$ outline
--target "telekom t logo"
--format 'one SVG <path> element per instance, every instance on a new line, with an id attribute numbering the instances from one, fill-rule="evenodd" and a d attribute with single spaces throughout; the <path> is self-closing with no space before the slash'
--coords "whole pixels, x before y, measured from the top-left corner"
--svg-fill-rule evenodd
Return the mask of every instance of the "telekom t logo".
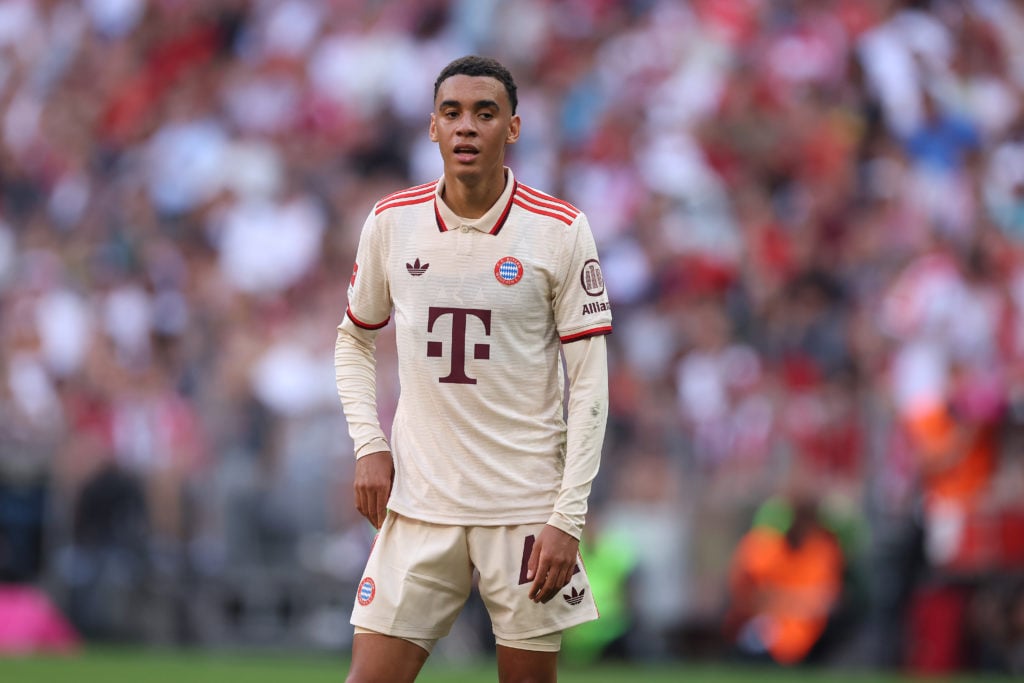
<path id="1" fill-rule="evenodd" d="M 491 311 L 483 309 L 470 309 L 446 307 L 430 307 L 428 313 L 428 332 L 432 332 L 435 322 L 440 318 L 447 315 L 452 315 L 451 350 L 451 369 L 447 376 L 439 378 L 440 383 L 477 384 L 477 379 L 467 376 L 465 367 L 467 322 L 471 315 L 482 323 L 485 335 L 490 336 Z M 477 360 L 489 359 L 489 344 L 475 343 L 473 347 L 473 358 Z M 443 353 L 443 343 L 439 341 L 427 341 L 427 357 L 441 357 Z"/>

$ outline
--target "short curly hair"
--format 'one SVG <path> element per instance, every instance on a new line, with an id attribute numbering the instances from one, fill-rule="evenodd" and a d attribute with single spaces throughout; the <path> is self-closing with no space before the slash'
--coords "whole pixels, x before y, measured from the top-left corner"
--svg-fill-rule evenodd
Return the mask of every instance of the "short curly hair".
<path id="1" fill-rule="evenodd" d="M 507 68 L 495 59 L 476 55 L 472 55 L 459 58 L 451 62 L 441 70 L 434 84 L 434 95 L 435 101 L 442 82 L 448 78 L 457 75 L 493 77 L 503 84 L 506 90 L 510 101 L 512 113 L 515 114 L 517 106 L 517 87 L 511 74 Z"/>

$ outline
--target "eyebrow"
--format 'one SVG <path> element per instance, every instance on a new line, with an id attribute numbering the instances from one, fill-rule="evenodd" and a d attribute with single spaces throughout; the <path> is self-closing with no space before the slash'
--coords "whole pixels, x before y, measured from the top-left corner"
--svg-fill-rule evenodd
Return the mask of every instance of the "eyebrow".
<path id="1" fill-rule="evenodd" d="M 471 108 L 476 109 L 492 108 L 500 110 L 500 105 L 494 100 L 485 99 L 474 102 Z M 456 100 L 445 100 L 438 104 L 438 109 L 443 109 L 447 107 L 460 107 L 461 103 Z"/>

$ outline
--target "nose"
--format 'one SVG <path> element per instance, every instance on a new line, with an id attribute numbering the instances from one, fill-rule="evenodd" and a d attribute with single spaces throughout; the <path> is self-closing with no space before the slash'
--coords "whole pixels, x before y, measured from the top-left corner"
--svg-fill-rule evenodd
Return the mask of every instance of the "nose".
<path id="1" fill-rule="evenodd" d="M 476 134 L 475 118 L 471 112 L 467 112 L 459 116 L 456 127 L 456 133 L 463 136 Z"/>

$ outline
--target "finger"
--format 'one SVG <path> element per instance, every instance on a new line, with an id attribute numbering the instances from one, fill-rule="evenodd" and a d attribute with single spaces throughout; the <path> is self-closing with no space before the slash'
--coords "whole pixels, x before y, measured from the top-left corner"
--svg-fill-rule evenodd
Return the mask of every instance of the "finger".
<path id="1" fill-rule="evenodd" d="M 362 504 L 363 506 L 363 513 L 366 518 L 371 524 L 375 524 L 374 513 L 374 498 L 372 489 L 366 488 L 363 492 Z"/>
<path id="2" fill-rule="evenodd" d="M 538 566 L 537 575 L 531 588 L 529 597 L 536 602 L 545 602 L 549 599 L 554 585 L 557 572 L 553 569 L 547 561 L 539 561 Z"/>
<path id="3" fill-rule="evenodd" d="M 370 487 L 362 486 L 357 491 L 357 509 L 364 518 L 376 528 L 379 528 L 375 515 L 376 513 L 376 501 L 374 490 Z"/>
<path id="4" fill-rule="evenodd" d="M 537 569 L 528 595 L 530 599 L 536 602 L 540 600 L 544 593 L 547 581 L 548 570 L 546 565 L 540 565 Z"/>
<path id="5" fill-rule="evenodd" d="M 550 572 L 543 591 L 542 592 L 540 602 L 545 603 L 549 602 L 559 592 L 560 588 L 556 572 Z"/>
<path id="6" fill-rule="evenodd" d="M 382 521 L 383 496 L 379 490 L 373 489 L 370 494 L 369 516 L 372 524 L 375 528 L 379 529 Z"/>
<path id="7" fill-rule="evenodd" d="M 569 582 L 572 581 L 572 573 L 568 571 L 563 571 L 559 575 L 558 580 L 555 584 L 555 589 L 552 593 L 551 598 L 561 594 L 563 588 L 569 585 Z"/>
<path id="8" fill-rule="evenodd" d="M 565 570 L 561 570 L 553 573 L 552 583 L 550 593 L 547 600 L 550 600 L 561 593 L 561 589 L 566 585 L 565 576 Z"/>
<path id="9" fill-rule="evenodd" d="M 564 569 L 563 571 L 551 572 L 551 577 L 553 577 L 545 594 L 541 601 L 542 603 L 546 603 L 559 594 L 564 587 L 570 583 L 572 574 Z"/>
<path id="10" fill-rule="evenodd" d="M 536 588 L 537 582 L 535 579 L 540 561 L 540 543 L 535 542 L 532 548 L 530 556 L 528 560 L 526 576 L 527 580 L 535 580 L 534 585 L 531 589 L 530 597 L 533 598 L 533 593 Z"/>
<path id="11" fill-rule="evenodd" d="M 360 514 L 368 518 L 368 509 L 366 506 L 365 491 L 360 487 L 355 485 L 354 489 L 355 507 Z"/>
<path id="12" fill-rule="evenodd" d="M 372 525 L 376 527 L 375 521 L 373 515 L 373 508 L 368 503 L 364 503 L 359 510 L 363 517 Z"/>

